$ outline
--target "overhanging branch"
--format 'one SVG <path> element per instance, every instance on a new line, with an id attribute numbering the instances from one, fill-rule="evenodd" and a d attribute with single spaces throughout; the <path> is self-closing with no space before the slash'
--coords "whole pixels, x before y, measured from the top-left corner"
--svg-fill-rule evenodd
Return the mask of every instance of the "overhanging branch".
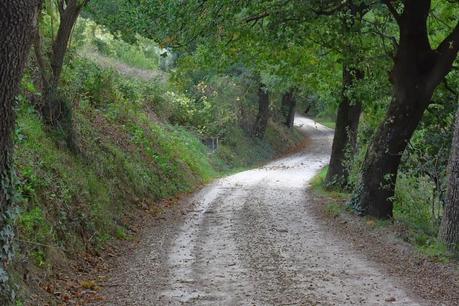
<path id="1" fill-rule="evenodd" d="M 271 14 L 268 12 L 264 12 L 264 13 L 246 18 L 245 21 L 248 23 L 252 22 L 256 21 L 255 22 L 261 19 L 268 17 Z"/>
<path id="2" fill-rule="evenodd" d="M 401 24 L 401 16 L 398 12 L 394 6 L 392 2 L 392 0 L 382 0 L 382 1 L 387 7 L 389 11 L 399 25 Z"/>

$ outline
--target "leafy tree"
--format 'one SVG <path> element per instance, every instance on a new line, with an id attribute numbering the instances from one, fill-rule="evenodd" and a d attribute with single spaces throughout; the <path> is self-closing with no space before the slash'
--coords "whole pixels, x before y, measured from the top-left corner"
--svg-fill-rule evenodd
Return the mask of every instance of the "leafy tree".
<path id="1" fill-rule="evenodd" d="M 370 56 L 381 56 L 376 48 L 387 51 L 386 40 L 391 40 L 396 49 L 393 68 L 390 74 L 393 92 L 393 97 L 383 121 L 372 138 L 362 168 L 361 179 L 352 204 L 361 214 L 384 218 L 392 217 L 394 189 L 402 154 L 429 104 L 436 88 L 448 74 L 455 60 L 458 50 L 459 28 L 455 14 L 458 4 L 436 0 L 434 10 L 440 10 L 449 28 L 434 31 L 428 26 L 432 0 L 409 0 L 399 1 L 385 0 L 382 4 L 369 1 L 312 1 L 304 2 L 268 0 L 262 1 L 170 1 L 166 2 L 148 1 L 122 1 L 116 8 L 125 15 L 121 20 L 125 22 L 135 20 L 135 26 L 128 29 L 159 40 L 165 45 L 184 48 L 192 52 L 202 44 L 216 46 L 219 53 L 239 61 L 257 73 L 271 75 L 274 82 L 262 82 L 266 87 L 284 92 L 291 88 L 304 88 L 307 81 L 312 81 L 307 76 L 308 71 L 314 71 L 305 60 L 327 50 L 335 54 L 342 61 L 343 81 L 334 148 L 328 181 L 342 186 L 346 184 L 347 170 L 343 167 L 346 147 L 355 152 L 355 138 L 362 101 L 358 99 L 354 89 L 364 76 L 371 81 L 378 80 L 372 66 L 380 68 L 379 60 L 374 60 L 369 67 L 362 67 L 362 53 L 366 55 L 363 62 L 367 62 Z M 390 12 L 395 20 L 383 28 L 381 20 Z M 112 27 L 120 29 L 115 20 L 109 20 Z M 372 43 L 377 38 L 383 38 L 380 44 Z M 305 65 L 295 65 L 297 61 L 305 61 Z M 327 15 L 335 18 L 318 18 Z M 362 35 L 366 31 L 374 35 Z"/>
<path id="2" fill-rule="evenodd" d="M 402 155 L 409 141 L 420 121 L 425 110 L 431 102 L 432 96 L 436 88 L 450 71 L 455 60 L 459 49 L 459 23 L 455 25 L 448 35 L 440 42 L 437 48 L 433 49 L 429 38 L 428 19 L 431 8 L 431 0 L 405 0 L 403 4 L 403 9 L 400 14 L 394 1 L 384 1 L 397 23 L 400 36 L 390 78 L 393 85 L 393 99 L 382 123 L 376 132 L 367 152 L 362 171 L 362 179 L 354 205 L 359 212 L 381 218 L 391 218 L 393 214 L 393 199 L 397 175 Z M 457 9 L 457 5 L 451 4 L 453 10 Z"/>

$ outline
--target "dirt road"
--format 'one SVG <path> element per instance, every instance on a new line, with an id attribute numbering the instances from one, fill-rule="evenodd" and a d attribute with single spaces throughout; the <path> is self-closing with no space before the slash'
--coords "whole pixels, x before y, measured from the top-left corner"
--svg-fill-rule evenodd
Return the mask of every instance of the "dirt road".
<path id="1" fill-rule="evenodd" d="M 308 182 L 328 161 L 331 144 L 332 131 L 303 117 L 297 118 L 296 123 L 304 131 L 310 135 L 311 143 L 306 151 L 278 160 L 260 168 L 240 173 L 221 179 L 206 187 L 189 199 L 194 204 L 176 221 L 165 220 L 149 229 L 131 257 L 120 264 L 108 284 L 105 294 L 108 298 L 102 305 L 296 305 L 391 304 L 418 305 L 421 300 L 407 293 L 395 280 L 388 277 L 374 264 L 367 260 L 345 242 L 334 236 L 310 211 L 309 197 L 306 189 Z"/>

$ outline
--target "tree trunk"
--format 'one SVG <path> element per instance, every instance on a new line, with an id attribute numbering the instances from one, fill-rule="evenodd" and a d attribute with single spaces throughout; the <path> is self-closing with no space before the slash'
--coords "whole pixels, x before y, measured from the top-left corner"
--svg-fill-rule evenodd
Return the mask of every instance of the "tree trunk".
<path id="1" fill-rule="evenodd" d="M 391 73 L 394 95 L 384 120 L 376 132 L 371 144 L 368 149 L 362 171 L 361 183 L 351 203 L 357 211 L 364 215 L 368 214 L 375 217 L 385 219 L 392 217 L 393 199 L 395 192 L 396 179 L 401 157 L 423 114 L 429 103 L 435 89 L 449 72 L 456 57 L 459 49 L 459 23 L 450 35 L 433 51 L 430 45 L 427 28 L 427 21 L 430 10 L 431 0 L 406 0 L 404 4 L 404 10 L 401 15 L 392 7 L 390 2 L 386 2 L 400 27 L 400 41 L 393 69 Z"/>
<path id="2" fill-rule="evenodd" d="M 59 125 L 67 126 L 69 123 L 63 121 L 71 120 L 71 115 L 68 114 L 69 109 L 60 95 L 58 91 L 59 84 L 65 57 L 68 47 L 71 35 L 82 8 L 89 1 L 84 1 L 80 3 L 76 0 L 70 0 L 64 8 L 63 0 L 59 2 L 60 23 L 56 37 L 53 42 L 52 49 L 50 56 L 51 75 L 49 80 L 44 82 L 45 88 L 44 87 L 43 104 L 41 107 L 41 112 L 46 122 L 52 126 Z M 35 50 L 38 63 L 43 62 L 40 58 L 41 51 Z M 45 71 L 41 68 L 43 78 L 47 77 Z M 34 48 L 40 48 L 39 39 Z"/>
<path id="3" fill-rule="evenodd" d="M 0 2 L 0 97 L 0 215 L 0 304 L 4 305 L 8 304 L 8 295 L 7 274 L 5 268 L 12 254 L 12 247 L 13 230 L 8 222 L 7 212 L 11 207 L 14 194 L 14 174 L 12 160 L 13 141 L 12 136 L 15 125 L 14 104 L 25 63 L 38 17 L 41 1 L 35 0 L 9 0 Z"/>
<path id="4" fill-rule="evenodd" d="M 455 130 L 452 144 L 451 153 L 448 169 L 448 183 L 446 203 L 439 233 L 439 239 L 446 244 L 451 251 L 459 252 L 459 108 L 456 114 Z"/>
<path id="5" fill-rule="evenodd" d="M 76 22 L 83 7 L 88 1 L 83 1 L 83 3 L 78 3 L 78 0 L 70 0 L 64 10 L 60 9 L 60 22 L 57 34 L 54 40 L 52 48 L 53 52 L 50 61 L 51 65 L 52 73 L 51 87 L 56 87 L 58 86 L 64 62 L 65 56 L 73 29 Z"/>
<path id="6" fill-rule="evenodd" d="M 281 109 L 283 117 L 285 120 L 285 124 L 288 128 L 292 128 L 294 123 L 295 110 L 296 104 L 296 100 L 294 94 L 294 89 L 290 89 L 289 91 L 285 92 L 282 98 L 282 102 Z"/>
<path id="7" fill-rule="evenodd" d="M 48 89 L 50 85 L 49 84 L 50 78 L 48 72 L 46 68 L 46 62 L 43 56 L 42 51 L 42 41 L 40 32 L 38 27 L 33 40 L 33 48 L 35 56 L 36 61 L 38 66 L 41 77 L 41 83 L 39 87 L 42 91 Z"/>
<path id="8" fill-rule="evenodd" d="M 255 123 L 253 129 L 253 136 L 260 138 L 264 137 L 268 122 L 270 116 L 269 107 L 269 94 L 266 88 L 261 84 L 258 91 L 258 104 L 259 108 Z"/>
<path id="9" fill-rule="evenodd" d="M 349 174 L 346 165 L 346 150 L 350 149 L 352 154 L 356 152 L 356 141 L 357 133 L 361 112 L 361 105 L 360 101 L 351 101 L 347 93 L 348 90 L 354 86 L 354 81 L 363 79 L 363 72 L 357 69 L 346 66 L 343 67 L 343 80 L 342 99 L 337 112 L 337 118 L 330 161 L 326 179 L 327 186 L 335 186 L 339 188 L 345 188 L 348 184 L 348 180 Z"/>
<path id="10" fill-rule="evenodd" d="M 379 127 L 373 140 L 367 152 L 362 172 L 362 177 L 360 195 L 359 212 L 383 219 L 392 218 L 393 203 L 392 203 L 395 192 L 396 178 L 402 155 L 409 141 L 421 119 L 422 115 L 428 104 L 429 99 L 410 98 L 404 99 L 400 97 L 395 97 L 392 102 L 386 115 L 383 124 Z"/>

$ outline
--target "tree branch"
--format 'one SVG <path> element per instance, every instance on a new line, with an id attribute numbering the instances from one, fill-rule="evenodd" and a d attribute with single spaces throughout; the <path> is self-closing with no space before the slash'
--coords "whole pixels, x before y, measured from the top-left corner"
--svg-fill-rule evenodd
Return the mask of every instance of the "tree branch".
<path id="1" fill-rule="evenodd" d="M 456 55 L 459 49 L 459 20 L 456 26 L 452 32 L 443 41 L 438 47 L 436 50 L 439 54 L 456 53 L 455 55 Z"/>
<path id="2" fill-rule="evenodd" d="M 336 13 L 345 7 L 348 3 L 348 1 L 342 1 L 340 4 L 333 8 L 325 9 L 322 8 L 318 10 L 311 8 L 312 11 L 317 15 L 329 16 L 334 14 Z"/>
<path id="3" fill-rule="evenodd" d="M 64 13 L 66 4 L 65 4 L 64 0 L 60 0 L 60 1 L 58 0 L 56 3 L 59 13 L 61 16 Z"/>
<path id="4" fill-rule="evenodd" d="M 401 24 L 401 16 L 393 5 L 391 1 L 393 0 L 382 0 L 383 3 L 387 6 L 389 11 L 399 25 Z"/>
<path id="5" fill-rule="evenodd" d="M 269 12 L 265 12 L 263 13 L 262 13 L 258 15 L 252 16 L 245 19 L 246 23 L 249 23 L 255 21 L 255 22 L 261 19 L 268 17 L 270 14 Z"/>
<path id="6" fill-rule="evenodd" d="M 451 71 L 453 64 L 457 57 L 459 50 L 459 20 L 457 24 L 451 33 L 443 40 L 435 51 L 437 57 L 435 66 L 434 66 L 429 82 L 431 86 L 435 86 L 442 81 L 445 76 Z"/>

